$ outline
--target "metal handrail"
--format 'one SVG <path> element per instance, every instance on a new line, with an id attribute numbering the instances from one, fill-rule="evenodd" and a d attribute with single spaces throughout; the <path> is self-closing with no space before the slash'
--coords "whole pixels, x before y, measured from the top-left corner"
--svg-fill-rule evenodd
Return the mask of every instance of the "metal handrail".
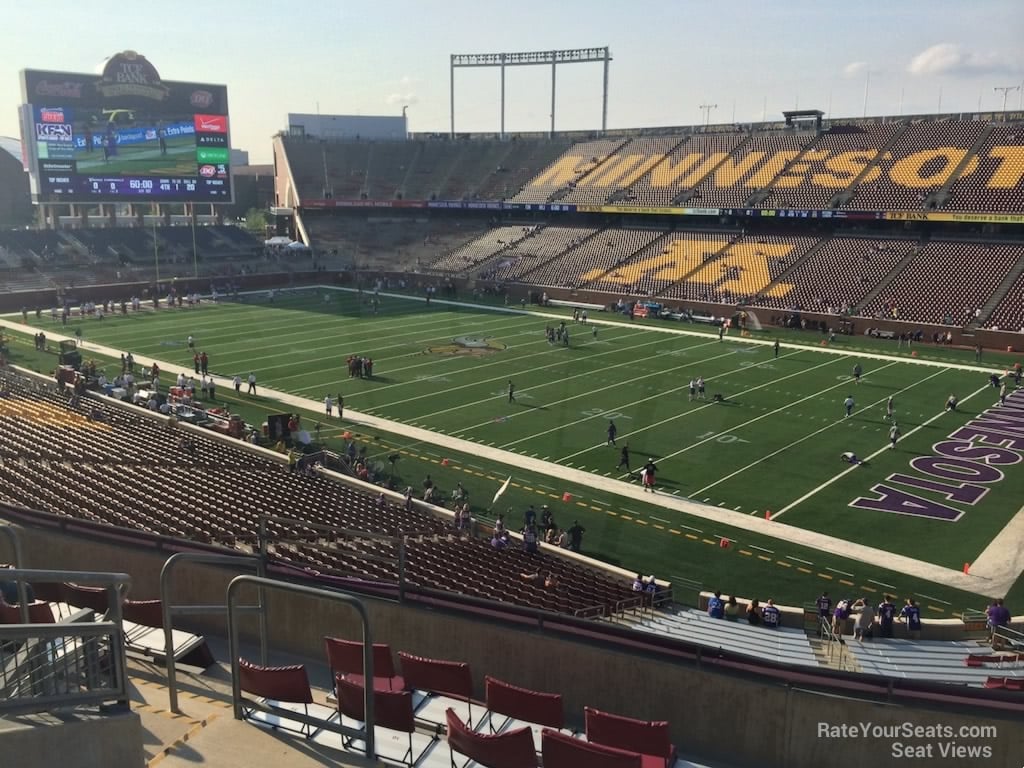
<path id="1" fill-rule="evenodd" d="M 222 614 L 227 610 L 226 605 L 203 605 L 171 606 L 170 600 L 171 575 L 178 563 L 183 562 L 253 568 L 259 577 L 266 577 L 266 561 L 258 557 L 239 553 L 234 555 L 192 552 L 180 552 L 174 554 L 165 561 L 160 574 L 160 595 L 165 648 L 165 660 L 170 712 L 179 714 L 176 668 L 176 661 L 173 650 L 173 615 L 201 615 Z M 258 605 L 246 607 L 251 611 L 257 612 L 260 625 L 261 647 L 261 663 L 266 665 L 268 653 L 266 642 L 266 615 L 262 608 L 262 591 L 260 591 Z"/>
<path id="2" fill-rule="evenodd" d="M 8 524 L 0 525 L 0 533 L 4 534 L 10 542 L 14 557 L 14 565 L 16 569 L 20 569 L 24 567 L 22 550 L 19 536 L 17 530 L 12 526 Z M 18 592 L 19 606 L 19 611 L 21 623 L 25 624 L 29 623 L 29 618 L 27 594 L 27 590 L 24 581 L 19 579 L 16 582 Z"/>
<path id="3" fill-rule="evenodd" d="M 366 746 L 366 756 L 371 759 L 375 758 L 374 674 L 373 665 L 372 638 L 368 614 L 362 601 L 355 596 L 336 591 L 312 587 L 260 577 L 243 575 L 235 577 L 228 586 L 227 593 L 228 624 L 232 679 L 232 700 L 235 719 L 243 720 L 242 697 L 239 673 L 239 642 L 236 612 L 240 607 L 235 605 L 236 592 L 244 585 L 253 585 L 260 591 L 267 589 L 283 591 L 346 604 L 352 607 L 359 616 L 362 625 L 365 734 L 342 724 L 339 718 L 338 724 L 324 722 L 295 713 L 290 713 L 289 717 L 345 735 L 362 738 Z M 265 643 L 265 622 L 261 622 L 261 645 Z"/>
<path id="4" fill-rule="evenodd" d="M 6 571 L 5 575 L 22 582 L 32 582 L 55 583 L 68 582 L 83 585 L 101 586 L 106 588 L 108 610 L 106 616 L 107 622 L 117 628 L 111 635 L 111 643 L 115 667 L 117 703 L 121 707 L 128 707 L 126 647 L 123 625 L 122 604 L 128 593 L 132 582 L 131 576 L 125 573 L 14 568 Z M 26 622 L 15 627 L 32 626 L 34 635 L 44 636 L 53 631 L 46 628 L 54 625 L 33 625 Z M 59 625 L 65 633 L 69 625 Z"/>

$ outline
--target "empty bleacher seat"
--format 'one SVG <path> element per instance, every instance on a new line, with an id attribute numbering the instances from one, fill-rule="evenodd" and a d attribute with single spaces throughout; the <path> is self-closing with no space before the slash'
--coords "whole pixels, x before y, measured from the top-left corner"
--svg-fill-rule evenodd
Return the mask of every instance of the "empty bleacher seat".
<path id="1" fill-rule="evenodd" d="M 452 765 L 455 766 L 454 752 L 456 752 L 486 768 L 537 768 L 537 758 L 531 729 L 525 727 L 514 729 L 498 734 L 482 734 L 474 732 L 463 723 L 453 709 L 447 709 L 446 714 L 447 740 L 449 745 Z"/>
<path id="2" fill-rule="evenodd" d="M 554 730 L 544 729 L 542 733 L 542 755 L 544 768 L 620 768 L 644 768 L 641 754 L 584 741 Z"/>
<path id="3" fill-rule="evenodd" d="M 590 707 L 585 707 L 586 738 L 590 742 L 642 754 L 644 768 L 671 768 L 675 761 L 677 752 L 675 746 L 671 742 L 668 723 L 664 721 L 644 721 L 604 712 Z"/>

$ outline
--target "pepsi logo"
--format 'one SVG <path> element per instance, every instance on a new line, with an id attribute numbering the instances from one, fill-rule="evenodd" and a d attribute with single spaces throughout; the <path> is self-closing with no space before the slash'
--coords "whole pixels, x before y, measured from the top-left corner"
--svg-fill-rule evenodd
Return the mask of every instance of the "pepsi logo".
<path id="1" fill-rule="evenodd" d="M 206 108 L 213 104 L 214 98 L 211 92 L 204 90 L 195 90 L 190 96 L 190 102 L 193 107 Z"/>
<path id="2" fill-rule="evenodd" d="M 200 166 L 199 171 L 200 176 L 204 178 L 212 178 L 217 175 L 217 169 L 214 165 L 208 164 Z"/>

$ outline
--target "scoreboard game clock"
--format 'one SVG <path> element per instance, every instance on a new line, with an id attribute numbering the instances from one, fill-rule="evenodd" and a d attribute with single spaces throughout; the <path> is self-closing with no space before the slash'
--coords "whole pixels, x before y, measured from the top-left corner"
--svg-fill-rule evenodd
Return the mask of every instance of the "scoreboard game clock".
<path id="1" fill-rule="evenodd" d="M 101 75 L 31 70 L 22 71 L 23 104 L 20 110 L 23 143 L 34 197 L 37 203 L 108 202 L 177 202 L 232 203 L 229 119 L 226 86 L 162 80 L 154 66 L 139 54 L 127 50 L 108 59 Z"/>

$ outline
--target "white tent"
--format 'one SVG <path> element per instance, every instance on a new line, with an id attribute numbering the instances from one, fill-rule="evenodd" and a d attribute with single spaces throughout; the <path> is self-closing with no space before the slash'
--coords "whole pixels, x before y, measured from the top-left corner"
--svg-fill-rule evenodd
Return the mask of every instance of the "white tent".
<path id="1" fill-rule="evenodd" d="M 290 238 L 282 236 L 276 236 L 264 241 L 265 246 L 287 246 L 292 242 Z"/>

